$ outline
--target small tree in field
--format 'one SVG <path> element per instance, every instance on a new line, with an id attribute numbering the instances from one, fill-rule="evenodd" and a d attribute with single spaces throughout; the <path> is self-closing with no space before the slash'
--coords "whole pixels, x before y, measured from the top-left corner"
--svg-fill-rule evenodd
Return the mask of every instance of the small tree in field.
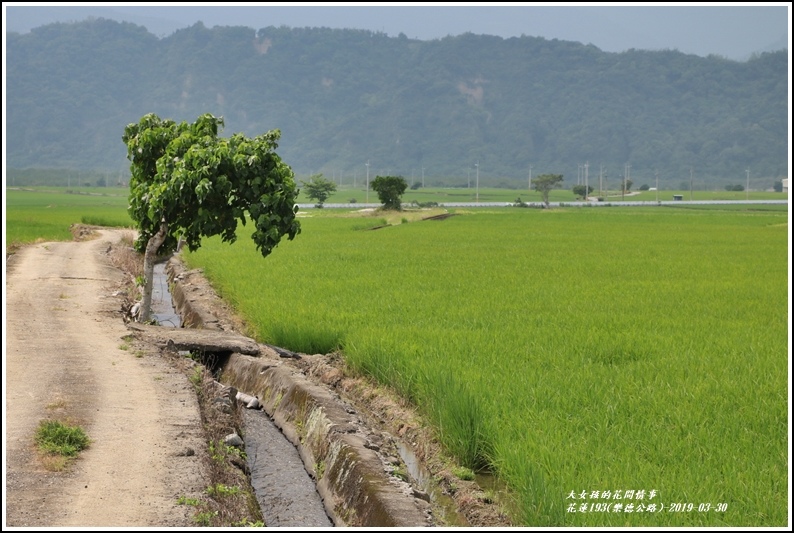
<path id="1" fill-rule="evenodd" d="M 370 184 L 372 189 L 375 190 L 380 200 L 384 205 L 384 209 L 401 210 L 401 196 L 405 191 L 407 187 L 407 183 L 404 178 L 392 176 L 377 176 Z"/>
<path id="2" fill-rule="evenodd" d="M 325 201 L 332 193 L 336 191 L 336 184 L 333 182 L 324 178 L 322 174 L 315 174 L 310 177 L 308 182 L 302 180 L 302 183 L 309 199 L 317 201 L 316 208 L 322 208 Z"/>
<path id="3" fill-rule="evenodd" d="M 588 185 L 589 186 L 581 185 L 575 185 L 572 189 L 574 195 L 581 198 L 585 198 L 593 191 L 593 187 Z"/>
<path id="4" fill-rule="evenodd" d="M 624 192 L 629 192 L 633 184 L 633 182 L 631 179 L 627 179 L 624 182 L 624 187 L 625 185 Z"/>
<path id="5" fill-rule="evenodd" d="M 542 174 L 532 179 L 533 188 L 537 191 L 541 193 L 543 201 L 547 208 L 549 205 L 549 194 L 552 189 L 563 181 L 563 175 L 557 174 Z"/>
<path id="6" fill-rule="evenodd" d="M 160 119 L 156 114 L 147 114 L 137 123 L 128 124 L 121 139 L 126 143 L 131 166 L 129 213 L 138 226 L 139 235 L 135 245 L 138 251 L 144 251 L 144 291 L 138 321 L 149 321 L 154 263 L 158 257 L 176 250 L 178 240 L 182 238 L 192 252 L 197 250 L 203 237 L 220 235 L 223 242 L 235 242 L 238 221 L 245 225 L 248 219 L 256 226 L 252 237 L 263 257 L 267 257 L 285 234 L 291 241 L 300 231 L 299 221 L 295 220 L 297 191 L 292 170 L 275 152 L 281 132 L 276 129 L 250 139 L 238 133 L 229 138 L 218 138 L 218 129 L 223 126 L 223 119 L 209 114 L 202 115 L 192 124 Z"/>

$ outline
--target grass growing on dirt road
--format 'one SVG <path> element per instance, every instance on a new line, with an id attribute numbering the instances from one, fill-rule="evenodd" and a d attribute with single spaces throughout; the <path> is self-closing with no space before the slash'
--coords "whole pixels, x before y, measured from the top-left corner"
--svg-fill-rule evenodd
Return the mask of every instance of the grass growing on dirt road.
<path id="1" fill-rule="evenodd" d="M 75 458 L 79 452 L 88 447 L 90 443 L 90 439 L 81 427 L 67 424 L 57 420 L 41 420 L 35 435 L 36 444 L 43 457 L 43 462 L 48 470 L 59 471 L 65 469 L 71 459 Z"/>
<path id="2" fill-rule="evenodd" d="M 446 447 L 472 469 L 487 465 L 507 481 L 519 500 L 521 524 L 537 526 L 781 526 L 787 521 L 787 205 L 772 211 L 658 208 L 471 210 L 445 220 L 400 224 L 374 231 L 357 230 L 357 220 L 315 211 L 302 221 L 303 233 L 263 261 L 243 231 L 235 247 L 209 239 L 198 252 L 185 257 L 191 267 L 202 267 L 221 295 L 241 310 L 259 340 L 312 354 L 340 347 L 351 366 L 393 386 L 431 417 Z M 582 512 L 584 506 L 619 504 L 620 512 Z M 675 511 L 674 503 L 694 503 L 694 511 Z"/>

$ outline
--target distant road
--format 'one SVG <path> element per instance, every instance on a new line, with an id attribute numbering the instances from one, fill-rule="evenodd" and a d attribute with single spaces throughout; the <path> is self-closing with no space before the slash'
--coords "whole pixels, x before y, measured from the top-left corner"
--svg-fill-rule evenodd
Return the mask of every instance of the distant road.
<path id="1" fill-rule="evenodd" d="M 788 198 L 778 200 L 709 200 L 687 201 L 683 200 L 675 201 L 629 201 L 587 202 L 583 201 L 563 202 L 550 202 L 549 207 L 580 207 L 584 206 L 595 207 L 650 206 L 656 206 L 709 205 L 772 204 L 780 204 L 785 205 L 789 203 Z M 448 203 L 439 203 L 438 207 L 511 207 L 515 205 L 511 202 L 452 202 Z M 324 208 L 364 209 L 381 207 L 383 204 L 369 203 L 325 203 Z M 526 202 L 527 207 L 542 208 L 544 204 L 540 202 Z M 309 209 L 314 208 L 315 204 L 298 204 L 299 209 Z"/>

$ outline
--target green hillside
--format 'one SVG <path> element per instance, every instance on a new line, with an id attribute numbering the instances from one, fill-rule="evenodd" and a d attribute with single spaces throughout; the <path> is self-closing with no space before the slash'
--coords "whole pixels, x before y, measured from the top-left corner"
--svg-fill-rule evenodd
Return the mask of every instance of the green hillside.
<path id="1" fill-rule="evenodd" d="M 767 53 L 742 63 L 718 57 L 703 58 L 674 51 L 606 53 L 591 45 L 533 37 L 509 38 L 467 34 L 427 42 L 366 31 L 319 28 L 285 28 L 205 27 L 200 23 L 160 40 L 137 25 L 95 19 L 76 23 L 44 25 L 26 34 L 7 34 L 7 166 L 12 169 L 55 168 L 103 171 L 114 177 L 128 167 L 121 137 L 124 126 L 148 112 L 189 122 L 205 111 L 225 117 L 227 134 L 240 131 L 252 136 L 277 127 L 283 132 L 279 153 L 300 176 L 318 172 L 343 183 L 361 182 L 370 161 L 370 173 L 425 177 L 427 185 L 465 185 L 478 166 L 481 184 L 508 186 L 526 183 L 531 164 L 533 173 L 563 173 L 567 188 L 576 183 L 579 165 L 589 162 L 591 181 L 602 164 L 610 180 L 618 181 L 628 163 L 634 184 L 652 183 L 657 169 L 661 186 L 678 187 L 693 171 L 696 188 L 716 188 L 743 181 L 749 168 L 756 188 L 770 188 L 775 180 L 787 176 L 788 53 Z"/>

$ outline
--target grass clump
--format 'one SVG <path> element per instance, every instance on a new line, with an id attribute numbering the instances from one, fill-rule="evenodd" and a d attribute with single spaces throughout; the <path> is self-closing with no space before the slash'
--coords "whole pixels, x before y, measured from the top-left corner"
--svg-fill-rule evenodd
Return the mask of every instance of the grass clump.
<path id="1" fill-rule="evenodd" d="M 45 453 L 67 457 L 74 457 L 82 450 L 88 447 L 91 441 L 82 428 L 68 425 L 56 420 L 43 420 L 40 424 L 35 437 L 36 442 L 40 450 Z"/>
<path id="2" fill-rule="evenodd" d="M 453 474 L 458 478 L 465 481 L 471 481 L 475 479 L 475 472 L 469 468 L 465 467 L 457 467 L 453 469 Z"/>

